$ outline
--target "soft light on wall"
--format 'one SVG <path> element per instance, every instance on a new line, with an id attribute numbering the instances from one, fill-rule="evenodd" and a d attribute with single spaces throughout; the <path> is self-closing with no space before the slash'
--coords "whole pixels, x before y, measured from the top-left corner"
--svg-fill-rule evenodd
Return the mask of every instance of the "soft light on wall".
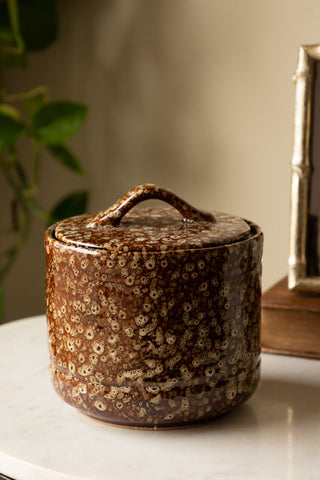
<path id="1" fill-rule="evenodd" d="M 33 56 L 27 71 L 15 73 L 9 80 L 12 86 L 33 86 L 35 82 L 47 84 L 55 98 L 71 98 L 89 105 L 89 116 L 85 128 L 73 142 L 73 146 L 89 172 L 88 182 L 92 192 L 91 211 L 104 209 L 135 184 L 151 182 L 167 187 L 199 207 L 224 211 L 246 217 L 260 224 L 265 232 L 264 289 L 286 274 L 289 208 L 290 160 L 292 151 L 294 88 L 291 78 L 296 66 L 298 44 L 320 42 L 318 23 L 320 4 L 313 0 L 306 5 L 303 1 L 258 3 L 252 0 L 221 2 L 209 0 L 152 1 L 148 0 L 87 1 L 81 0 L 76 2 L 60 2 L 61 30 L 57 44 L 48 51 Z M 32 237 L 6 282 L 7 304 L 7 320 L 44 312 L 43 226 L 37 223 Z M 48 158 L 46 169 L 42 173 L 42 192 L 44 203 L 50 202 L 70 188 L 72 182 L 81 182 L 56 171 Z M 1 216 L 5 211 L 7 202 L 1 202 Z M 2 195 L 6 196 L 6 189 L 1 185 Z"/>

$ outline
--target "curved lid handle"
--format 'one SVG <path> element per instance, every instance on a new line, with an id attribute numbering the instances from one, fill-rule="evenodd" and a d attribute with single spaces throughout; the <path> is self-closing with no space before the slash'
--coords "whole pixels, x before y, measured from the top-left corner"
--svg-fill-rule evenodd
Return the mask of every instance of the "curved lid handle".
<path id="1" fill-rule="evenodd" d="M 185 222 L 215 222 L 215 218 L 212 214 L 197 209 L 192 206 L 174 194 L 170 191 L 152 184 L 143 184 L 132 189 L 108 209 L 101 212 L 88 222 L 87 227 L 91 227 L 108 225 L 117 226 L 125 214 L 138 203 L 144 200 L 151 199 L 159 199 L 166 202 L 178 210 L 181 214 Z"/>

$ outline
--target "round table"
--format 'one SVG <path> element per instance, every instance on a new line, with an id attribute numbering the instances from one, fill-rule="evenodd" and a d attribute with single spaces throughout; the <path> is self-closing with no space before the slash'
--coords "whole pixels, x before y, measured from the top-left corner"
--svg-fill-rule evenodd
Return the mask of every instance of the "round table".
<path id="1" fill-rule="evenodd" d="M 185 429 L 156 431 L 118 428 L 96 421 L 82 414 L 62 401 L 55 393 L 49 379 L 45 315 L 9 323 L 0 327 L 0 473 L 16 480 L 56 480 L 60 479 L 79 480 L 148 480 L 205 480 L 213 478 L 283 480 L 320 479 L 320 360 L 262 354 L 262 380 L 257 391 L 249 401 L 224 417 L 207 424 Z"/>

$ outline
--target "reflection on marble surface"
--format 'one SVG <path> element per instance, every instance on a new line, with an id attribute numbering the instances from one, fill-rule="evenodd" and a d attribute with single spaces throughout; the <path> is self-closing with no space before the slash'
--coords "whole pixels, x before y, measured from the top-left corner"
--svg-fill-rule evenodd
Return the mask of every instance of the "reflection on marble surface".
<path id="1" fill-rule="evenodd" d="M 48 374 L 48 359 L 45 316 L 6 325 L 0 328 L 0 373 L 1 385 L 0 408 L 0 472 L 18 480 L 53 480 L 57 479 L 82 480 L 120 480 L 125 479 L 142 480 L 151 478 L 155 480 L 198 480 L 224 477 L 241 480 L 251 478 L 259 480 L 279 479 L 284 480 L 319 479 L 320 466 L 320 361 L 282 356 L 262 355 L 262 381 L 257 391 L 250 400 L 227 415 L 210 423 L 187 429 L 162 431 L 149 431 L 112 427 L 85 416 L 63 402 L 53 391 Z"/>

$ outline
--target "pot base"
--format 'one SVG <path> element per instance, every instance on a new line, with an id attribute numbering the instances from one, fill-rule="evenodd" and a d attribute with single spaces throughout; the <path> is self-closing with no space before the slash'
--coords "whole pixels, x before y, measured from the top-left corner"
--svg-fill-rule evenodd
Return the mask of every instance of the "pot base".
<path id="1" fill-rule="evenodd" d="M 234 407 L 228 408 L 227 411 L 221 413 L 206 419 L 198 420 L 193 422 L 180 424 L 164 425 L 160 424 L 152 426 L 146 426 L 130 424 L 118 423 L 100 419 L 84 412 L 80 411 L 80 413 L 98 422 L 112 427 L 128 429 L 135 430 L 146 430 L 150 431 L 165 430 L 178 430 L 191 428 L 200 427 L 213 422 L 218 419 L 226 415 L 239 406 L 244 403 L 248 399 L 245 399 Z M 251 396 L 250 394 L 248 398 Z"/>
<path id="2" fill-rule="evenodd" d="M 147 395 L 148 385 L 131 387 L 115 386 L 107 386 L 81 382 L 51 367 L 51 376 L 55 390 L 62 399 L 88 416 L 109 425 L 128 428 L 156 430 L 161 429 L 173 429 L 191 427 L 208 422 L 227 413 L 234 408 L 247 400 L 254 392 L 258 384 L 260 376 L 260 361 L 245 374 L 239 375 L 210 385 L 195 381 L 187 386 L 175 386 L 169 391 L 161 391 L 159 385 L 159 393 Z"/>

